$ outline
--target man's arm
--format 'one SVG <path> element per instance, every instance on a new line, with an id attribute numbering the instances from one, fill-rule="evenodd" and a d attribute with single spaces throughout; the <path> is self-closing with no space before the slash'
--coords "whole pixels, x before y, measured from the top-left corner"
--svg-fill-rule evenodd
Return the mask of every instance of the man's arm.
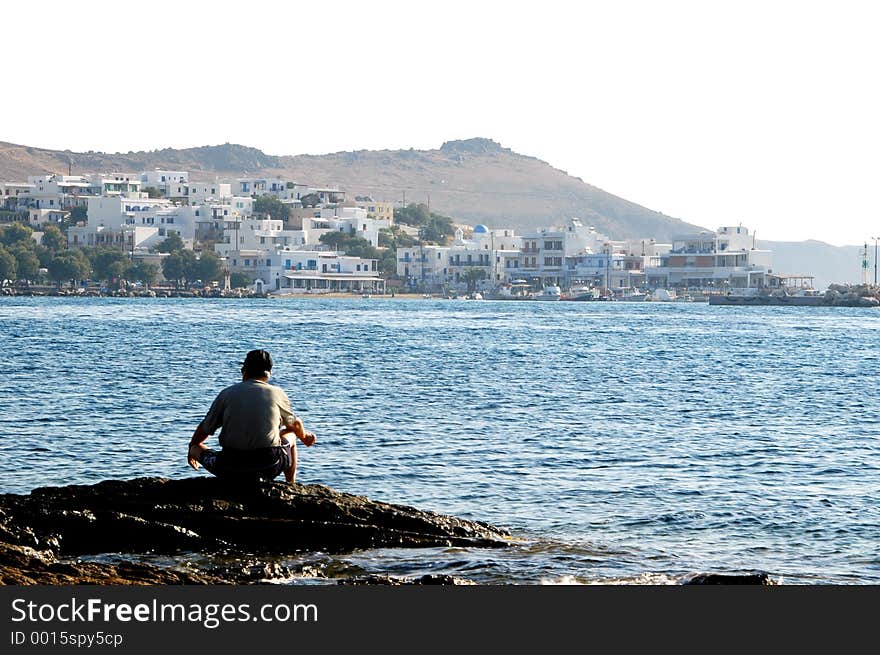
<path id="1" fill-rule="evenodd" d="M 197 427 L 192 436 L 189 444 L 188 453 L 188 463 L 194 470 L 198 470 L 199 464 L 197 460 L 193 457 L 193 446 L 199 446 L 210 436 L 203 428 L 201 422 Z"/>
<path id="2" fill-rule="evenodd" d="M 309 446 L 313 445 L 316 441 L 316 437 L 314 433 L 305 430 L 302 422 L 299 417 L 295 417 L 293 423 L 285 426 L 280 433 L 281 437 L 292 432 L 304 445 Z"/>

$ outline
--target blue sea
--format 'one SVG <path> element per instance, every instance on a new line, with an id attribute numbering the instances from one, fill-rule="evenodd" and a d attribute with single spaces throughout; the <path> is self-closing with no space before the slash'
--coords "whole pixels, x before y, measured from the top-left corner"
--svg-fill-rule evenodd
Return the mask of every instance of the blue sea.
<path id="1" fill-rule="evenodd" d="M 763 571 L 785 584 L 880 584 L 880 311 L 841 308 L 713 307 L 698 303 L 554 303 L 385 299 L 171 299 L 1 298 L 0 315 L 3 373 L 0 384 L 0 492 L 25 493 L 36 487 L 152 475 L 176 478 L 208 474 L 186 467 L 186 443 L 219 389 L 239 379 L 239 361 L 247 350 L 265 347 L 275 358 L 273 382 L 284 388 L 318 444 L 300 450 L 299 481 L 495 524 L 510 530 L 519 540 L 511 549 L 383 549 L 340 555 L 291 553 L 292 583 L 321 583 L 342 576 L 383 573 L 399 576 L 452 574 L 483 583 L 673 583 L 692 573 Z"/>

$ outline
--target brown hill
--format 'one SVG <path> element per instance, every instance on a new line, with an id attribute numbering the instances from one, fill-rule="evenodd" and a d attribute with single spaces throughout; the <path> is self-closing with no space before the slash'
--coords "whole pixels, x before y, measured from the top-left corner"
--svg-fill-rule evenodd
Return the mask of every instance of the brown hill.
<path id="1" fill-rule="evenodd" d="M 280 176 L 310 185 L 337 185 L 351 194 L 368 194 L 381 201 L 430 203 L 431 209 L 470 224 L 481 222 L 494 227 L 531 228 L 555 223 L 574 215 L 614 238 L 653 236 L 661 240 L 699 228 L 614 196 L 536 158 L 518 154 L 489 139 L 479 138 L 448 142 L 436 150 L 394 150 L 341 152 L 323 155 L 270 156 L 257 149 L 231 144 L 204 147 L 109 154 L 98 152 L 76 153 L 0 143 L 0 179 L 10 181 L 41 173 L 92 172 L 137 172 L 158 167 L 190 171 L 194 180 L 242 176 Z"/>

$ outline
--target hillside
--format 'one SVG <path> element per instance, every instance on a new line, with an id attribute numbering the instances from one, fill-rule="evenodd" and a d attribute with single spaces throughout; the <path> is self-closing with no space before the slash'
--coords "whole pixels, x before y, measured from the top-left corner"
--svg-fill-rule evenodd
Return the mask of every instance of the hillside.
<path id="1" fill-rule="evenodd" d="M 487 138 L 445 142 L 441 148 L 432 150 L 395 150 L 342 152 L 324 155 L 270 156 L 256 149 L 233 144 L 192 148 L 111 154 L 90 152 L 76 153 L 0 143 L 0 180 L 22 180 L 28 175 L 50 172 L 66 173 L 69 167 L 75 173 L 120 171 L 135 172 L 159 167 L 190 171 L 194 180 L 241 176 L 280 176 L 311 185 L 337 185 L 352 194 L 368 194 L 379 200 L 402 202 L 430 202 L 432 210 L 448 215 L 462 222 L 526 228 L 552 224 L 574 215 L 614 238 L 654 236 L 662 241 L 697 227 L 614 196 L 536 158 L 518 154 Z"/>
<path id="2" fill-rule="evenodd" d="M 861 246 L 846 246 L 838 247 L 823 242 L 812 240 L 800 242 L 782 242 L 757 240 L 757 247 L 771 249 L 773 253 L 773 271 L 783 273 L 815 275 L 815 288 L 823 289 L 832 283 L 858 283 L 861 279 Z M 873 280 L 873 253 L 870 253 L 870 275 Z"/>
<path id="3" fill-rule="evenodd" d="M 353 195 L 372 195 L 375 199 L 396 202 L 430 202 L 432 210 L 471 224 L 481 222 L 494 227 L 536 228 L 576 215 L 613 238 L 653 236 L 662 242 L 695 229 L 705 229 L 653 211 L 603 191 L 536 158 L 518 154 L 489 139 L 478 138 L 461 141 L 451 141 L 434 150 L 393 150 L 342 152 L 322 155 L 270 156 L 257 149 L 234 144 L 113 154 L 57 151 L 0 142 L 0 180 L 23 180 L 29 175 L 53 172 L 66 174 L 69 164 L 73 173 L 100 172 L 137 172 L 158 167 L 190 171 L 194 180 L 248 176 L 280 176 L 310 185 L 337 185 Z M 817 241 L 800 242 L 759 242 L 760 246 L 774 250 L 774 271 L 788 273 L 808 273 L 816 276 L 816 286 L 822 288 L 833 282 L 857 282 L 860 278 L 858 247 L 837 247 Z"/>

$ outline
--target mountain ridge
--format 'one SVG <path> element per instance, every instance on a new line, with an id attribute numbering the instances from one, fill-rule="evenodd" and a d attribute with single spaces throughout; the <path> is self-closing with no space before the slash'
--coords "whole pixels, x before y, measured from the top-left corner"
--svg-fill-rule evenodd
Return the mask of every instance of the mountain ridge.
<path id="1" fill-rule="evenodd" d="M 120 172 L 134 173 L 159 167 L 190 171 L 193 181 L 246 176 L 283 177 L 315 186 L 339 186 L 351 195 L 369 195 L 388 202 L 423 202 L 461 222 L 524 230 L 557 224 L 574 215 L 614 239 L 652 237 L 663 243 L 690 231 L 716 229 L 696 225 L 647 208 L 600 189 L 536 157 L 520 154 L 487 137 L 445 141 L 439 148 L 429 150 L 399 149 L 341 151 L 325 154 L 269 155 L 257 148 L 234 143 L 122 153 L 76 152 L 0 142 L 0 181 L 20 181 L 33 174 L 67 173 L 69 165 L 73 173 Z M 819 241 L 791 242 L 760 241 L 763 246 L 774 250 L 774 271 L 815 274 L 818 287 L 833 282 L 857 282 L 860 272 L 854 246 L 837 247 Z"/>
<path id="2" fill-rule="evenodd" d="M 398 203 L 404 201 L 429 203 L 433 210 L 464 222 L 482 222 L 494 227 L 533 228 L 577 216 L 613 238 L 655 237 L 665 241 L 676 234 L 703 228 L 654 211 L 599 189 L 537 158 L 519 154 L 491 139 L 477 138 L 445 141 L 438 149 L 361 150 L 315 155 L 268 155 L 259 149 L 232 143 L 180 149 L 166 148 L 159 150 L 119 153 L 61 151 L 0 142 L 0 179 L 11 181 L 42 173 L 91 172 L 136 172 L 158 168 L 189 170 L 194 180 L 225 176 L 279 176 L 316 186 L 337 185 L 350 193 Z"/>

